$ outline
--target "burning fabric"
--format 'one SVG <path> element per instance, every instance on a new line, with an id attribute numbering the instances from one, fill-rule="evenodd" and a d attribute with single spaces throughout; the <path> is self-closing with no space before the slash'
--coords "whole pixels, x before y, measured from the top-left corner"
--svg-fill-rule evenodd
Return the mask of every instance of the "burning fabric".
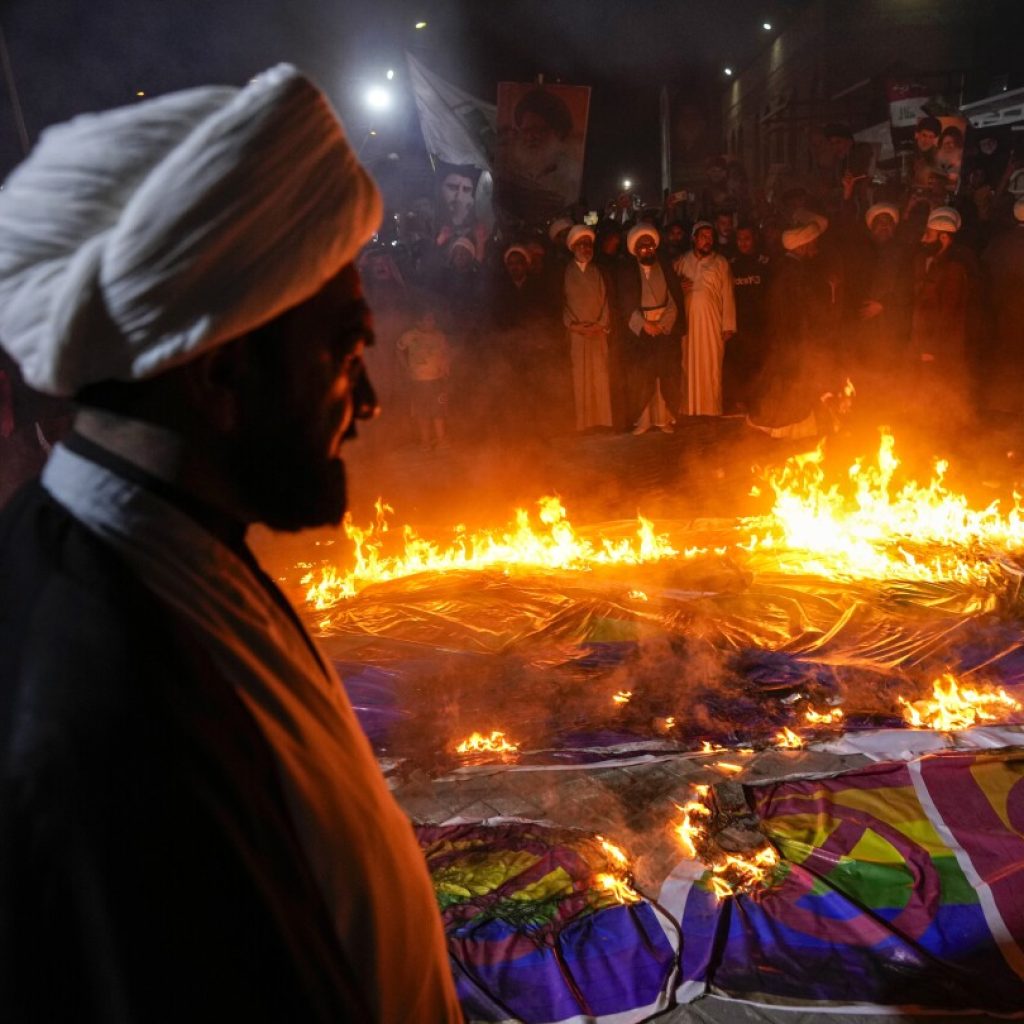
<path id="1" fill-rule="evenodd" d="M 792 460 L 761 486 L 773 501 L 771 512 L 738 520 L 616 522 L 577 530 L 561 500 L 548 498 L 500 531 L 456 530 L 449 544 L 390 527 L 383 502 L 373 527 L 346 527 L 356 551 L 352 566 L 309 565 L 301 585 L 308 611 L 394 786 L 465 785 L 573 769 L 584 775 L 669 764 L 682 773 L 670 792 L 617 804 L 629 846 L 643 847 L 636 878 L 593 836 L 544 828 L 536 821 L 421 828 L 466 1006 L 481 1020 L 641 1019 L 665 1002 L 677 921 L 683 936 L 677 1001 L 711 990 L 764 1004 L 1006 1009 L 1024 997 L 1024 914 L 1009 889 L 1023 860 L 1015 848 L 1017 753 L 978 751 L 1022 743 L 1024 666 L 1021 590 L 1024 521 L 1018 499 L 1005 515 L 995 502 L 980 511 L 946 485 L 948 467 L 940 461 L 924 487 L 901 475 L 893 438 L 884 434 L 875 461 L 857 460 L 841 479 L 827 479 L 822 450 Z M 584 809 L 570 798 L 563 808 L 541 803 L 535 816 Z M 475 818 L 495 815 L 481 795 Z M 998 958 L 987 987 L 980 967 Z M 613 936 L 614 957 L 597 952 Z"/>

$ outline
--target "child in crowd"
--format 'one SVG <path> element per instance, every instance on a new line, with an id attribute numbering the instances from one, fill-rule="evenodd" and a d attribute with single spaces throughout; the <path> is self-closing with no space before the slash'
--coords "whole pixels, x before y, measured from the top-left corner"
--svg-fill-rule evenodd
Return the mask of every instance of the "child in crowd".
<path id="1" fill-rule="evenodd" d="M 408 371 L 410 382 L 411 413 L 417 427 L 422 448 L 427 451 L 436 445 L 440 450 L 448 447 L 446 429 L 447 389 L 451 366 L 450 348 L 446 336 L 437 325 L 435 312 L 426 307 L 420 314 L 414 327 L 404 332 L 397 342 L 398 351 Z"/>

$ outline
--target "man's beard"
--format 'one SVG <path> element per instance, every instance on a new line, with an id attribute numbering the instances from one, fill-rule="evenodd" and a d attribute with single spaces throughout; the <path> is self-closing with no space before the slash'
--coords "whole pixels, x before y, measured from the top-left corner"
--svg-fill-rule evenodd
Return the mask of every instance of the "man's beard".
<path id="1" fill-rule="evenodd" d="M 637 257 L 639 263 L 646 266 L 651 266 L 657 261 L 657 257 L 655 253 L 653 253 L 646 255 Z"/>
<path id="2" fill-rule="evenodd" d="M 307 422 L 285 422 L 271 409 L 265 409 L 259 417 L 250 417 L 231 441 L 228 464 L 235 467 L 235 484 L 246 507 L 252 511 L 255 520 L 274 530 L 292 532 L 307 528 L 339 524 L 347 508 L 347 484 L 345 466 L 340 457 L 328 458 L 313 438 Z"/>

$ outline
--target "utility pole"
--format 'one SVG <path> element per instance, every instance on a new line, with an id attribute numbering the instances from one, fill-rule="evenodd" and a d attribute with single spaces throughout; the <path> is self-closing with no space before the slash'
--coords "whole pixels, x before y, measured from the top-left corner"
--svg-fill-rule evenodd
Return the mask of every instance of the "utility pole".
<path id="1" fill-rule="evenodd" d="M 2 65 L 13 112 L 16 126 L 24 156 L 28 155 L 30 148 L 28 135 L 17 90 L 5 36 L 0 25 L 0 61 Z"/>
<path id="2" fill-rule="evenodd" d="M 672 189 L 671 170 L 671 134 L 669 97 L 667 85 L 663 85 L 660 94 L 660 111 L 661 185 L 664 194 Z"/>

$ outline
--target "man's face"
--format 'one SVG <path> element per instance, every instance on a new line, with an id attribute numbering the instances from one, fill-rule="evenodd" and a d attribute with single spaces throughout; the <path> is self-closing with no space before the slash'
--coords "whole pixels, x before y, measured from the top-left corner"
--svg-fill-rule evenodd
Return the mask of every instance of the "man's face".
<path id="1" fill-rule="evenodd" d="M 525 280 L 527 272 L 527 261 L 524 255 L 519 252 L 513 252 L 508 255 L 505 260 L 506 269 L 512 281 L 518 284 Z"/>
<path id="2" fill-rule="evenodd" d="M 557 143 L 556 133 L 544 118 L 532 111 L 526 111 L 520 118 L 518 126 L 519 136 L 525 149 L 534 152 L 541 152 Z"/>
<path id="3" fill-rule="evenodd" d="M 714 231 L 709 227 L 702 227 L 695 232 L 693 241 L 695 253 L 700 256 L 708 256 L 712 251 L 714 243 Z"/>
<path id="4" fill-rule="evenodd" d="M 896 225 L 892 216 L 886 213 L 882 213 L 873 218 L 871 225 L 870 232 L 875 242 L 881 245 L 890 242 L 895 236 Z"/>
<path id="5" fill-rule="evenodd" d="M 545 247 L 540 242 L 529 242 L 526 247 L 529 252 L 529 259 L 527 270 L 530 274 L 539 276 L 543 273 L 545 265 L 546 253 Z"/>
<path id="6" fill-rule="evenodd" d="M 730 238 L 733 234 L 734 228 L 732 217 L 726 214 L 722 214 L 715 217 L 715 224 L 718 234 L 726 238 Z"/>
<path id="7" fill-rule="evenodd" d="M 594 244 L 592 239 L 587 236 L 583 236 L 577 240 L 572 247 L 572 251 L 576 260 L 583 264 L 587 264 L 592 260 L 594 252 Z"/>
<path id="8" fill-rule="evenodd" d="M 666 232 L 666 240 L 669 247 L 673 249 L 681 249 L 684 243 L 685 237 L 685 233 L 682 225 L 678 224 L 671 224 Z"/>
<path id="9" fill-rule="evenodd" d="M 737 229 L 736 238 L 736 245 L 739 252 L 744 255 L 750 255 L 754 253 L 755 249 L 755 239 L 753 231 L 748 228 Z"/>
<path id="10" fill-rule="evenodd" d="M 379 409 L 363 360 L 364 346 L 374 341 L 370 313 L 362 297 L 358 273 L 350 263 L 315 295 L 240 343 L 251 347 L 251 368 L 238 390 L 238 424 L 227 439 L 229 468 L 236 475 L 235 484 L 253 519 L 279 531 L 338 524 L 347 508 L 347 486 L 341 448 L 344 440 L 354 435 L 354 418 L 371 418 Z"/>
<path id="11" fill-rule="evenodd" d="M 637 259 L 641 264 L 647 265 L 651 265 L 656 261 L 658 244 L 653 235 L 641 235 L 636 242 L 634 248 Z"/>
<path id="12" fill-rule="evenodd" d="M 928 129 L 918 128 L 915 133 L 915 140 L 918 150 L 924 152 L 930 151 L 936 147 L 938 139 L 936 133 Z"/>
<path id="13" fill-rule="evenodd" d="M 471 178 L 458 174 L 450 173 L 443 179 L 441 187 L 441 197 L 451 223 L 457 226 L 464 224 L 468 219 L 473 209 L 475 186 Z"/>

